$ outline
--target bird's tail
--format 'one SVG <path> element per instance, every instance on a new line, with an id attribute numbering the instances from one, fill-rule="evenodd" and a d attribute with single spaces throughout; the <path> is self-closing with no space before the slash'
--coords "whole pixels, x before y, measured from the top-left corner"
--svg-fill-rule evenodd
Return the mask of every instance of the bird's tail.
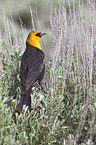
<path id="1" fill-rule="evenodd" d="M 29 107 L 30 109 L 31 107 L 31 95 L 30 97 L 31 92 L 31 88 L 29 88 L 27 92 L 25 93 L 27 94 L 22 95 L 21 98 L 20 102 L 17 107 L 17 111 L 21 112 L 23 107 L 23 105 L 25 105 Z"/>

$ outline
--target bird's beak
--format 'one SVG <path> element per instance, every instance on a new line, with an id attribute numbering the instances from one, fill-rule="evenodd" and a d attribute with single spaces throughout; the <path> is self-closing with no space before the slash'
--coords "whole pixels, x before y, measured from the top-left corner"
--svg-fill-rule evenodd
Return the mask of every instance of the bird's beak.
<path id="1" fill-rule="evenodd" d="M 40 36 L 41 37 L 47 33 L 41 33 Z"/>

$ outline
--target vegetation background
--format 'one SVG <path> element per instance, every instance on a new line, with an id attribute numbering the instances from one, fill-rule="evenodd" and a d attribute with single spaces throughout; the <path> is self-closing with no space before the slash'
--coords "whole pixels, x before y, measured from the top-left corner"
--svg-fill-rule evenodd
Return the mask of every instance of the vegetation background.
<path id="1" fill-rule="evenodd" d="M 27 144 L 32 145 L 42 144 L 47 145 L 75 145 L 79 144 L 86 145 L 96 145 L 96 1 L 94 0 L 15 0 L 0 0 L 0 77 L 0 144 L 3 145 L 15 145 L 23 145 Z M 25 49 L 25 45 L 27 36 L 29 32 L 34 29 L 36 29 L 48 33 L 41 41 L 42 47 L 46 55 L 46 72 L 45 77 L 43 81 L 43 85 L 46 90 L 49 94 L 45 94 L 37 83 L 32 89 L 32 108 L 30 112 L 25 106 L 21 114 L 15 112 L 16 107 L 20 99 L 21 90 L 20 81 L 20 65 L 21 57 Z"/>

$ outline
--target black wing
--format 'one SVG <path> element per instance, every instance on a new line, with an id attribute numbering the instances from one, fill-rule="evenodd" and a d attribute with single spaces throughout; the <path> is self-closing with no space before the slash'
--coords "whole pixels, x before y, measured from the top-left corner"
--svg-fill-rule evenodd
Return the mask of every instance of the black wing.
<path id="1" fill-rule="evenodd" d="M 23 94 L 27 93 L 26 92 L 32 85 L 33 84 L 38 80 L 41 80 L 43 78 L 45 70 L 44 59 L 45 55 L 44 55 L 43 51 L 42 51 L 35 47 L 31 46 L 29 48 L 28 46 L 24 53 L 21 61 L 21 81 L 23 90 Z"/>

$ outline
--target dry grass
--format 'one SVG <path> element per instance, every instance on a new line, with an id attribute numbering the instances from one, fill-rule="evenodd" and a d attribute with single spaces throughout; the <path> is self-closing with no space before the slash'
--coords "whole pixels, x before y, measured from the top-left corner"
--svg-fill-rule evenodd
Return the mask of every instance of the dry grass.
<path id="1" fill-rule="evenodd" d="M 0 93 L 1 96 L 0 101 L 0 126 L 1 130 L 0 139 L 1 137 L 0 144 L 42 144 L 46 145 L 48 144 L 52 145 L 57 144 L 75 144 L 80 144 L 82 143 L 91 145 L 93 141 L 95 145 L 96 129 L 95 124 L 96 120 L 95 116 L 96 112 L 95 110 L 96 104 L 95 102 L 96 98 L 96 49 L 95 45 L 96 39 L 96 27 L 95 3 L 93 3 L 89 0 L 85 7 L 84 3 L 80 3 L 80 0 L 77 7 L 74 2 L 72 3 L 68 2 L 66 9 L 64 2 L 60 2 L 58 6 L 55 9 L 51 8 L 50 19 L 50 44 L 49 44 L 51 51 L 49 55 L 51 59 L 46 67 L 46 77 L 44 82 L 45 88 L 49 92 L 45 95 L 37 84 L 37 87 L 32 89 L 32 109 L 30 113 L 26 107 L 23 112 L 19 115 L 18 113 L 13 113 L 16 107 L 19 100 L 21 91 L 20 86 L 20 79 L 19 75 L 21 55 L 25 48 L 26 34 L 26 30 L 23 26 L 22 20 L 20 18 L 21 26 L 21 30 L 19 33 L 13 23 L 12 17 L 10 21 L 4 13 L 4 41 L 0 41 L 1 52 L 0 57 L 2 63 L 1 67 L 1 71 L 0 86 L 1 84 Z M 32 16 L 32 10 L 30 15 Z M 32 18 L 32 23 L 34 23 Z"/>

